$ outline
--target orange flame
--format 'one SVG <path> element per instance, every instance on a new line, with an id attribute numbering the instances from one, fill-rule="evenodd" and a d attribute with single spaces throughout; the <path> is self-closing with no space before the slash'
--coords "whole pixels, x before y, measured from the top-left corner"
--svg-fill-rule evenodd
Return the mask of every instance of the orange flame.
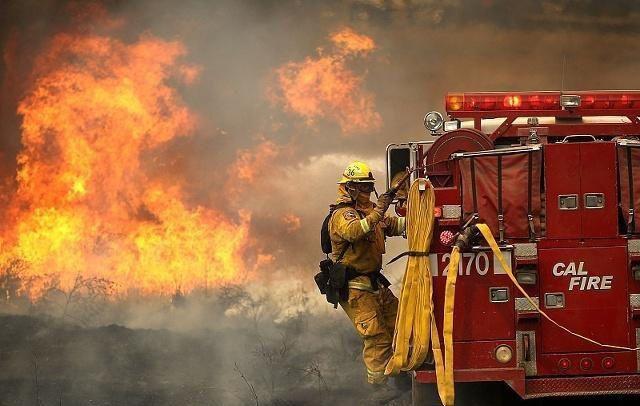
<path id="1" fill-rule="evenodd" d="M 79 36 L 65 34 L 54 37 L 48 50 L 37 60 L 33 86 L 18 106 L 22 119 L 22 150 L 18 157 L 17 190 L 10 203 L 8 224 L 0 237 L 1 261 L 5 273 L 8 265 L 18 259 L 26 263 L 21 279 L 29 282 L 24 288 L 32 299 L 40 298 L 53 283 L 63 290 L 71 289 L 79 275 L 113 281 L 117 293 L 170 294 L 177 290 L 185 292 L 234 280 L 245 269 L 241 254 L 248 243 L 249 213 L 244 213 L 234 222 L 213 209 L 189 206 L 183 188 L 151 177 L 148 170 L 154 163 L 154 149 L 176 138 L 187 136 L 195 130 L 196 120 L 167 81 L 175 78 L 188 82 L 195 80 L 199 68 L 178 63 L 185 50 L 181 44 L 146 36 L 131 44 L 98 35 Z"/>
<path id="2" fill-rule="evenodd" d="M 286 230 L 288 233 L 292 233 L 297 231 L 301 228 L 302 222 L 300 217 L 295 215 L 296 214 L 288 213 L 283 216 L 282 220 L 283 222 L 286 226 Z"/>
<path id="3" fill-rule="evenodd" d="M 257 177 L 265 170 L 279 153 L 279 148 L 275 143 L 269 140 L 264 140 L 252 149 L 243 149 L 238 151 L 236 159 L 234 163 L 229 169 L 231 175 L 235 175 L 235 180 L 245 183 L 251 184 L 255 182 Z"/>
<path id="4" fill-rule="evenodd" d="M 357 56 L 364 57 L 376 48 L 372 38 L 357 33 L 348 28 L 331 34 L 330 38 L 335 47 L 334 51 L 326 54 L 320 49 L 317 57 L 307 57 L 303 62 L 289 62 L 276 70 L 276 86 L 275 95 L 271 95 L 272 100 L 280 102 L 286 111 L 294 113 L 304 118 L 308 126 L 313 126 L 319 117 L 337 122 L 345 134 L 376 130 L 382 126 L 381 115 L 375 110 L 375 98 L 373 94 L 362 87 L 363 76 L 359 76 L 348 67 L 349 60 Z"/>

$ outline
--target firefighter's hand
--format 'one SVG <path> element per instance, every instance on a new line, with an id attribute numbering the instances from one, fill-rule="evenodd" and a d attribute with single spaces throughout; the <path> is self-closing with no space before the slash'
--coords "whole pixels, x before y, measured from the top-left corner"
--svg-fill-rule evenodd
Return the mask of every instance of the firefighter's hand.
<path id="1" fill-rule="evenodd" d="M 379 196 L 376 205 L 383 213 L 387 210 L 391 203 L 394 198 L 395 194 L 393 191 L 387 191 Z"/>

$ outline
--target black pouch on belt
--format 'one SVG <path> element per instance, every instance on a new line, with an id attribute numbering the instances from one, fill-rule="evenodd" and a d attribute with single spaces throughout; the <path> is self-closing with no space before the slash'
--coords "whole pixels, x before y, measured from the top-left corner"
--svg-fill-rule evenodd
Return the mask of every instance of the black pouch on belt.
<path id="1" fill-rule="evenodd" d="M 326 300 L 336 308 L 338 304 L 341 300 L 347 300 L 347 296 L 348 290 L 346 289 L 347 283 L 347 266 L 341 263 L 334 263 L 331 259 L 327 259 L 320 262 L 321 272 L 314 276 L 315 281 L 321 293 L 326 296 Z"/>
<path id="2" fill-rule="evenodd" d="M 315 281 L 321 294 L 325 295 L 330 287 L 330 277 L 331 269 L 334 263 L 331 259 L 327 258 L 327 259 L 321 261 L 319 265 L 321 271 L 315 275 L 314 278 Z"/>
<path id="3" fill-rule="evenodd" d="M 346 300 L 346 294 L 348 294 L 348 290 L 346 289 L 347 281 L 347 266 L 341 263 L 340 262 L 350 245 L 347 243 L 338 257 L 336 262 L 334 262 L 329 258 L 321 261 L 319 265 L 321 271 L 314 276 L 314 279 L 321 293 L 326 296 L 327 301 L 332 304 L 336 309 L 340 300 Z"/>

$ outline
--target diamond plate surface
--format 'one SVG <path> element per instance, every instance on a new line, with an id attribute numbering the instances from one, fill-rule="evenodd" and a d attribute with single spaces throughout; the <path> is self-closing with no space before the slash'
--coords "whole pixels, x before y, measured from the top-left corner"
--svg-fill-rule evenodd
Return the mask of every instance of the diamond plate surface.
<path id="1" fill-rule="evenodd" d="M 628 251 L 631 253 L 640 253 L 640 240 L 635 239 L 637 240 L 628 240 Z"/>
<path id="2" fill-rule="evenodd" d="M 514 246 L 514 252 L 516 257 L 524 258 L 537 257 L 537 243 L 515 243 Z"/>
<path id="3" fill-rule="evenodd" d="M 462 214 L 462 210 L 461 205 L 443 205 L 442 208 L 442 214 L 443 218 L 448 219 L 456 219 L 460 218 Z"/>
<path id="4" fill-rule="evenodd" d="M 636 309 L 640 308 L 640 294 L 630 294 L 630 305 L 632 309 Z"/>
<path id="5" fill-rule="evenodd" d="M 636 394 L 640 393 L 640 375 L 619 375 L 617 376 L 566 377 L 528 379 L 526 382 L 526 398 L 535 398 L 551 396 L 579 396 L 594 395 L 617 394 Z"/>
<path id="6" fill-rule="evenodd" d="M 530 301 L 526 298 L 515 298 L 515 310 L 518 311 L 537 311 L 536 309 Z M 539 298 L 537 297 L 531 297 L 531 298 L 535 304 L 539 307 Z"/>
<path id="7" fill-rule="evenodd" d="M 524 369 L 526 376 L 533 376 L 537 375 L 537 355 L 536 346 L 535 331 L 516 331 L 516 349 L 517 359 L 518 365 Z M 530 337 L 530 360 L 525 362 L 524 358 L 524 351 L 523 336 L 528 334 Z"/>

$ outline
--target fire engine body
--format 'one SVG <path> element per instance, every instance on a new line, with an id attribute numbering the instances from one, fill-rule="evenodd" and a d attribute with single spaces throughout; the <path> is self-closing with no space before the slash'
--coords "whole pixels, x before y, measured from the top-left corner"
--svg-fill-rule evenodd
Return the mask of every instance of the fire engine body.
<path id="1" fill-rule="evenodd" d="M 456 382 L 505 382 L 522 398 L 570 395 L 640 393 L 640 352 L 629 350 L 640 346 L 640 218 L 640 140 L 640 91 L 612 92 L 448 93 L 446 103 L 449 129 L 430 141 L 390 145 L 387 149 L 388 180 L 398 171 L 415 166 L 424 168 L 415 176 L 427 176 L 434 186 L 436 197 L 436 222 L 430 256 L 435 312 L 440 332 L 442 328 L 444 288 L 451 247 L 438 237 L 445 232 L 459 233 L 464 225 L 479 221 L 489 225 L 521 286 L 554 321 L 570 330 L 600 343 L 629 349 L 604 347 L 570 334 L 543 317 L 517 289 L 494 258 L 490 249 L 480 244 L 463 253 L 456 288 L 454 327 L 454 376 Z M 414 389 L 437 381 L 433 367 L 427 363 L 414 374 Z M 459 128 L 462 119 L 472 119 L 470 128 Z"/>

